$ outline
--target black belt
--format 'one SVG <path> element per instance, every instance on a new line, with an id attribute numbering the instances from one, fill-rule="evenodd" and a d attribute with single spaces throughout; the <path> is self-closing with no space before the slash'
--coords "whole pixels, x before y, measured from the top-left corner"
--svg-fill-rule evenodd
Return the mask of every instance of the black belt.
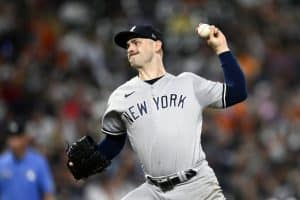
<path id="1" fill-rule="evenodd" d="M 158 187 L 162 189 L 161 190 L 165 192 L 173 189 L 174 187 L 175 186 L 179 184 L 189 180 L 197 174 L 197 173 L 195 170 L 191 169 L 184 172 L 183 173 L 185 174 L 186 178 L 186 180 L 180 180 L 179 176 L 177 175 L 164 178 L 160 179 L 153 178 L 149 176 L 147 176 L 147 178 L 149 181 L 149 182 Z"/>

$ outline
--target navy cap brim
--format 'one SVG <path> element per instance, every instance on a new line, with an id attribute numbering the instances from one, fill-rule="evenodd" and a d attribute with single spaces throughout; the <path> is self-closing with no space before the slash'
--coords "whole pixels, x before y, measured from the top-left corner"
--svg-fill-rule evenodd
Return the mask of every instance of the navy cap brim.
<path id="1" fill-rule="evenodd" d="M 149 38 L 149 37 L 144 35 L 133 32 L 127 31 L 121 31 L 123 32 L 119 32 L 115 37 L 114 40 L 117 45 L 123 48 L 127 49 L 127 43 L 130 39 L 137 38 Z"/>
<path id="2" fill-rule="evenodd" d="M 26 133 L 24 132 L 20 132 L 18 133 L 8 133 L 7 135 L 8 139 L 10 137 L 22 137 L 26 135 Z"/>

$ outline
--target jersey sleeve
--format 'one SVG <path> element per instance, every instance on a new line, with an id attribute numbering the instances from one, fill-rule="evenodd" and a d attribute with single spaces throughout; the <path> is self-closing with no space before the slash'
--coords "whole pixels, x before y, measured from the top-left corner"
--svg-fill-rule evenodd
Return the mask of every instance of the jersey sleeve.
<path id="1" fill-rule="evenodd" d="M 3 186 L 5 182 L 5 180 L 3 180 L 2 176 L 1 178 L 2 174 L 1 176 L 2 171 L 2 167 L 3 159 L 2 160 L 3 157 L 3 153 L 1 157 L 0 155 L 0 198 L 3 192 Z"/>
<path id="2" fill-rule="evenodd" d="M 44 158 L 41 158 L 41 160 L 39 170 L 39 176 L 40 174 L 38 181 L 39 181 L 39 185 L 40 189 L 44 195 L 45 194 L 48 193 L 53 194 L 54 192 L 54 183 L 52 178 L 51 173 L 49 166 L 47 162 Z"/>
<path id="3" fill-rule="evenodd" d="M 223 108 L 225 107 L 224 102 L 225 104 L 225 95 L 226 89 L 225 84 L 224 84 L 220 82 L 211 81 L 192 73 L 188 73 L 191 78 L 193 83 L 193 87 L 196 97 L 199 102 L 203 107 L 208 107 L 206 106 L 217 108 Z"/>
<path id="4" fill-rule="evenodd" d="M 121 114 L 118 110 L 117 107 L 117 103 L 114 98 L 115 98 L 115 95 L 113 94 L 109 97 L 107 108 L 103 116 L 102 121 L 102 127 L 101 131 L 106 134 L 115 135 L 120 135 L 126 133 L 126 127 L 123 121 L 122 122 Z"/>

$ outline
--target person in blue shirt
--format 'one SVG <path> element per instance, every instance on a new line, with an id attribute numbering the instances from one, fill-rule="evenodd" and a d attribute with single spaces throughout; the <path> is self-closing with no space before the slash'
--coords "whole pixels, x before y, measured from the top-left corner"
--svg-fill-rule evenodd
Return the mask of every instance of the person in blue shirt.
<path id="1" fill-rule="evenodd" d="M 11 120 L 5 124 L 4 133 L 7 134 L 7 150 L 0 155 L 0 200 L 54 200 L 54 185 L 51 173 L 46 159 L 39 153 L 30 147 L 29 142 L 29 136 L 25 132 L 24 128 L 25 122 L 18 120 Z"/>

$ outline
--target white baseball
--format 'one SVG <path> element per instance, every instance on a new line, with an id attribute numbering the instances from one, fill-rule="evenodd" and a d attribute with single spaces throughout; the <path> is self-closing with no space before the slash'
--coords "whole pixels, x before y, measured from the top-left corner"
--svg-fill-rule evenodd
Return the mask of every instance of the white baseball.
<path id="1" fill-rule="evenodd" d="M 208 24 L 200 24 L 197 29 L 198 33 L 201 37 L 206 38 L 209 36 L 211 30 L 210 29 L 210 25 Z"/>

